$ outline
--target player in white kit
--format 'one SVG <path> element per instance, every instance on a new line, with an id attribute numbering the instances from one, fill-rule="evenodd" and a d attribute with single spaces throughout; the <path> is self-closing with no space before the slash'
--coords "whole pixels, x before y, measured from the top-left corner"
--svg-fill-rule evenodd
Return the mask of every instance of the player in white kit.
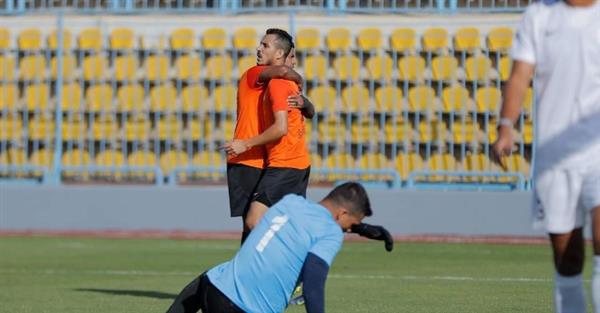
<path id="1" fill-rule="evenodd" d="M 582 272 L 585 256 L 584 250 L 583 227 L 588 216 L 592 218 L 594 259 L 592 283 L 592 298 L 596 313 L 600 313 L 600 0 L 547 0 L 534 3 L 527 8 L 517 32 L 511 55 L 514 62 L 512 72 L 504 90 L 498 139 L 493 147 L 492 152 L 495 161 L 501 163 L 501 158 L 511 153 L 513 147 L 512 128 L 520 113 L 520 106 L 533 76 L 536 99 L 535 114 L 535 125 L 536 147 L 534 165 L 534 225 L 542 226 L 550 236 L 556 270 L 554 296 L 556 312 L 586 312 L 586 306 L 582 276 Z"/>

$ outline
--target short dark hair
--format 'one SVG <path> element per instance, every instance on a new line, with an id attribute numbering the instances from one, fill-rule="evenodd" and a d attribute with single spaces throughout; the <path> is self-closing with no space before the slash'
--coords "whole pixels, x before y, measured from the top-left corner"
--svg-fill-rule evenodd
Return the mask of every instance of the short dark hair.
<path id="1" fill-rule="evenodd" d="M 347 208 L 352 214 L 357 215 L 371 216 L 372 212 L 370 202 L 366 191 L 362 185 L 356 182 L 347 182 L 334 188 L 324 199 L 333 202 L 333 203 Z"/>
<path id="2" fill-rule="evenodd" d="M 267 29 L 266 34 L 269 35 L 276 35 L 277 37 L 277 42 L 278 48 L 280 48 L 284 50 L 284 57 L 287 57 L 294 45 L 292 36 L 287 32 L 284 30 L 276 28 L 269 28 L 271 29 Z"/>

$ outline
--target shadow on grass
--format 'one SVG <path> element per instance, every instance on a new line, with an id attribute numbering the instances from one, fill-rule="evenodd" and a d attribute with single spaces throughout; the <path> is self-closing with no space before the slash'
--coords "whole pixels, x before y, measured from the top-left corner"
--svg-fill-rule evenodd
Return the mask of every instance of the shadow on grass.
<path id="1" fill-rule="evenodd" d="M 78 288 L 74 291 L 89 292 L 94 292 L 108 294 L 113 295 L 130 296 L 145 297 L 159 299 L 175 299 L 178 294 L 174 294 L 154 291 L 132 290 L 105 289 L 91 288 Z"/>

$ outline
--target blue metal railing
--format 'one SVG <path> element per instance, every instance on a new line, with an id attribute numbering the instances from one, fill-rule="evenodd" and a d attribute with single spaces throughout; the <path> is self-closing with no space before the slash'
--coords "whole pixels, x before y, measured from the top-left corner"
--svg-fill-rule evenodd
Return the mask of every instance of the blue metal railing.
<path id="1" fill-rule="evenodd" d="M 449 14 L 461 12 L 465 13 L 472 12 L 486 13 L 493 12 L 520 12 L 533 0 L 506 1 L 506 0 L 479 1 L 456 0 L 436 0 L 364 1 L 326 0 L 316 1 L 288 1 L 282 4 L 278 1 L 246 2 L 239 0 L 228 0 L 200 2 L 176 0 L 169 1 L 151 0 L 138 1 L 128 0 L 95 1 L 85 0 L 6 0 L 0 3 L 0 14 L 9 15 L 39 13 L 50 13 L 59 10 L 66 10 L 75 14 L 145 14 L 158 13 L 181 14 L 220 14 L 225 15 L 251 13 L 268 13 L 281 12 L 340 14 L 351 13 L 391 14 L 396 13 L 440 13 Z"/>

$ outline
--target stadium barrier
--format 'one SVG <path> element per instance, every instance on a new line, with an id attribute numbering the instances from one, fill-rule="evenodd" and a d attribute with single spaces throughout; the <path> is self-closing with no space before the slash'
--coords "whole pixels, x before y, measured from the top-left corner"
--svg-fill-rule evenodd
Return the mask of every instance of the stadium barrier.
<path id="1" fill-rule="evenodd" d="M 466 13 L 521 12 L 532 0 L 494 0 L 488 1 L 478 0 L 474 1 L 462 0 L 422 0 L 410 1 L 406 0 L 392 1 L 369 0 L 365 1 L 328 0 L 298 1 L 289 0 L 285 1 L 245 1 L 237 0 L 195 1 L 173 0 L 169 1 L 151 0 L 117 0 L 103 1 L 81 0 L 5 0 L 0 2 L 0 15 L 13 15 L 47 13 L 63 11 L 79 14 L 147 14 L 151 13 L 172 14 L 220 14 L 225 15 L 255 13 L 267 13 L 282 12 L 338 14 L 355 13 L 389 14 L 402 13 L 439 13 L 443 14 Z"/>
<path id="2" fill-rule="evenodd" d="M 32 179 L 47 183 L 69 182 L 174 184 L 187 183 L 212 183 L 224 181 L 225 155 L 216 148 L 232 138 L 236 116 L 236 88 L 238 76 L 255 63 L 254 50 L 261 33 L 254 28 L 240 28 L 231 33 L 219 28 L 165 27 L 161 34 L 150 34 L 118 24 L 90 28 L 67 24 L 59 16 L 56 30 L 27 28 L 13 34 L 10 29 L 0 30 L 0 164 L 0 178 L 13 182 Z M 495 139 L 502 86 L 507 79 L 511 64 L 507 54 L 513 36 L 512 29 L 501 27 L 482 31 L 474 27 L 462 27 L 451 33 L 447 29 L 434 27 L 419 31 L 405 27 L 384 32 L 375 25 L 355 32 L 342 27 L 323 29 L 293 26 L 298 50 L 298 70 L 305 78 L 302 90 L 316 106 L 317 116 L 306 123 L 307 143 L 311 153 L 313 182 L 333 183 L 349 179 L 377 182 L 392 188 L 419 188 L 428 184 L 443 186 L 526 189 L 530 187 L 530 164 L 533 152 L 533 93 L 530 89 L 517 125 L 515 154 L 506 159 L 506 171 L 490 161 L 490 148 Z"/>

